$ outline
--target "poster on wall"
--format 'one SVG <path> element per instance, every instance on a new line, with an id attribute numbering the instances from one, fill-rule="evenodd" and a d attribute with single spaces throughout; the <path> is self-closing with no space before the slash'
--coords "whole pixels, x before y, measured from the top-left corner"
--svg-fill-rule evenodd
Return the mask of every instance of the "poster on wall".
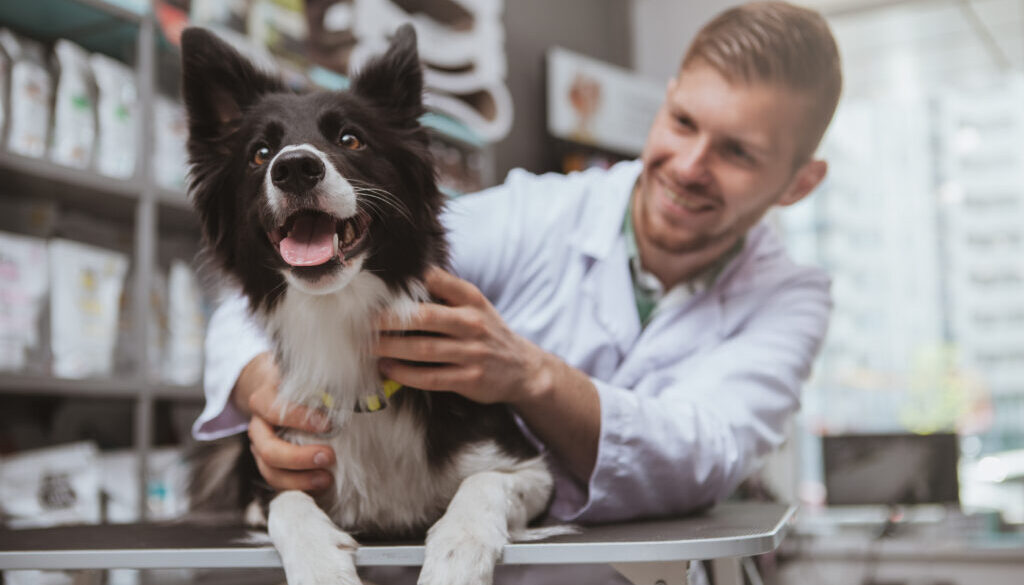
<path id="1" fill-rule="evenodd" d="M 641 152 L 652 121 L 663 100 L 665 89 L 663 85 L 622 68 L 554 46 L 547 54 L 548 112 L 548 131 L 555 137 L 628 155 L 637 155 Z"/>

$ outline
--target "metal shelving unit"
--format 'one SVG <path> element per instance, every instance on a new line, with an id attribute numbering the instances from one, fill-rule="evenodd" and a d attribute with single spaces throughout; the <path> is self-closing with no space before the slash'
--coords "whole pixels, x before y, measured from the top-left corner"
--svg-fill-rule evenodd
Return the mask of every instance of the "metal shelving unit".
<path id="1" fill-rule="evenodd" d="M 119 398 L 135 398 L 142 388 L 147 388 L 154 398 L 194 400 L 202 399 L 203 393 L 200 385 L 185 386 L 162 383 L 153 383 L 142 378 L 133 376 L 113 379 L 98 378 L 94 379 L 67 379 L 30 374 L 4 373 L 0 378 L 0 393 L 9 394 L 37 395 L 42 394 L 77 397 L 84 396 Z"/>
<path id="2" fill-rule="evenodd" d="M 101 0 L 39 0 L 35 2 L 5 2 L 0 8 L 0 24 L 45 42 L 67 37 L 88 49 L 129 61 L 133 53 L 139 99 L 137 145 L 141 145 L 134 176 L 127 179 L 110 178 L 93 171 L 65 167 L 43 159 L 32 159 L 0 150 L 0 187 L 8 196 L 54 201 L 58 206 L 82 210 L 132 226 L 134 232 L 132 281 L 126 283 L 136 299 L 148 299 L 155 271 L 160 228 L 194 230 L 198 240 L 199 233 L 183 193 L 158 187 L 153 180 L 151 157 L 154 133 L 155 69 L 157 45 L 156 22 L 152 12 L 139 13 Z M 153 439 L 154 403 L 157 399 L 201 400 L 202 392 L 198 387 L 174 387 L 141 371 L 106 379 L 67 380 L 50 376 L 12 373 L 0 373 L 0 394 L 106 397 L 127 398 L 135 401 L 133 418 L 134 446 L 139 460 L 139 516 L 145 520 L 146 472 Z M 132 314 L 132 335 L 137 339 L 148 339 L 150 303 L 136 302 Z M 145 347 L 137 347 L 135 363 L 145 364 Z"/>

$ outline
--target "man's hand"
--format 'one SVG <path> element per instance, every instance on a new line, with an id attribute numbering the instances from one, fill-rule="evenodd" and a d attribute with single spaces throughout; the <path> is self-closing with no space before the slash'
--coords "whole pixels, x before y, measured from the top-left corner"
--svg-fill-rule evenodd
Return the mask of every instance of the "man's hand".
<path id="1" fill-rule="evenodd" d="M 404 385 L 424 390 L 452 391 L 480 403 L 506 403 L 512 406 L 540 439 L 565 462 L 571 472 L 582 482 L 587 482 L 595 465 L 600 427 L 600 404 L 597 390 L 590 378 L 509 329 L 497 311 L 474 285 L 434 267 L 424 276 L 428 292 L 446 304 L 423 303 L 409 320 L 392 315 L 383 315 L 380 325 L 382 332 L 377 348 L 381 369 L 386 376 Z M 414 365 L 399 360 L 420 362 Z"/>
<path id="2" fill-rule="evenodd" d="M 423 303 L 410 319 L 403 319 L 391 313 L 384 314 L 379 324 L 382 333 L 376 349 L 381 369 L 386 376 L 404 385 L 425 390 L 456 392 L 476 402 L 517 404 L 537 397 L 546 389 L 546 352 L 510 330 L 493 306 L 475 286 L 438 268 L 431 268 L 425 276 L 425 283 L 429 292 L 445 304 Z M 397 360 L 420 362 L 414 365 Z"/>
<path id="3" fill-rule="evenodd" d="M 242 371 L 232 392 L 231 398 L 238 410 L 251 415 L 248 431 L 252 449 L 259 471 L 268 484 L 279 491 L 292 489 L 314 492 L 327 488 L 332 483 L 332 474 L 324 470 L 335 462 L 334 450 L 325 445 L 295 445 L 281 439 L 276 434 L 276 427 L 287 427 L 313 433 L 325 432 L 330 429 L 329 421 L 320 413 L 295 404 L 283 409 L 276 401 L 280 379 L 279 372 L 270 353 L 262 353 L 251 360 Z"/>

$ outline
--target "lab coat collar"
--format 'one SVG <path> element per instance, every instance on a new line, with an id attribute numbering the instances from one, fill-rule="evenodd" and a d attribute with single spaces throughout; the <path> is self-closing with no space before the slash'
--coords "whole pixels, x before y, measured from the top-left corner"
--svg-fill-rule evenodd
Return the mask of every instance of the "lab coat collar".
<path id="1" fill-rule="evenodd" d="M 599 189 L 586 195 L 590 197 L 600 197 L 606 200 L 603 205 L 587 205 L 583 207 L 583 216 L 579 222 L 571 240 L 574 247 L 580 252 L 595 260 L 606 259 L 622 236 L 621 227 L 634 186 L 642 170 L 642 162 L 638 160 L 619 162 L 609 170 Z"/>

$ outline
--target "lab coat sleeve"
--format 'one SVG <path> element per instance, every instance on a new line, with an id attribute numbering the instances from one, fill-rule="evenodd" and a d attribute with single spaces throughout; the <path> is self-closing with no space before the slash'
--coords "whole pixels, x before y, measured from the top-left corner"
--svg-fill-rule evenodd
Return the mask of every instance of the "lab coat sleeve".
<path id="1" fill-rule="evenodd" d="M 823 273 L 809 271 L 765 297 L 744 325 L 718 345 L 684 362 L 684 366 L 670 364 L 645 376 L 637 388 L 625 389 L 594 380 L 600 397 L 601 425 L 597 462 L 584 492 L 573 507 L 556 514 L 562 520 L 593 522 L 685 513 L 721 501 L 760 464 L 764 455 L 784 442 L 786 420 L 798 409 L 800 389 L 824 338 L 831 308 L 828 279 Z"/>
<path id="2" fill-rule="evenodd" d="M 247 300 L 238 293 L 224 299 L 215 311 L 209 323 L 205 344 L 204 390 L 206 403 L 203 411 L 192 427 L 193 437 L 200 440 L 211 440 L 246 431 L 249 419 L 235 408 L 229 398 L 236 381 L 242 370 L 255 356 L 270 349 L 270 344 L 265 334 L 249 313 Z"/>

